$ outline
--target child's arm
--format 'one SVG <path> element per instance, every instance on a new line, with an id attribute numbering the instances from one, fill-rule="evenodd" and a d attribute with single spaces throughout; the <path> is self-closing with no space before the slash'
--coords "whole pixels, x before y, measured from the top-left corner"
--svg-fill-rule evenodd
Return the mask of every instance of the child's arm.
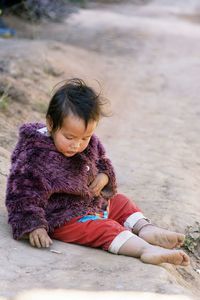
<path id="1" fill-rule="evenodd" d="M 98 141 L 97 147 L 98 151 L 98 154 L 99 158 L 97 162 L 97 167 L 99 171 L 99 173 L 96 178 L 95 181 L 100 182 L 99 186 L 103 185 L 102 186 L 101 191 L 101 195 L 105 198 L 109 199 L 110 198 L 117 192 L 117 188 L 115 172 L 111 162 L 106 156 L 105 150 L 103 146 L 99 140 Z"/>
<path id="2" fill-rule="evenodd" d="M 36 151 L 29 149 L 29 150 L 18 152 L 18 154 L 13 161 L 13 162 L 7 186 L 6 200 L 6 204 L 8 211 L 9 223 L 11 224 L 13 232 L 13 237 L 16 239 L 21 239 L 24 235 L 29 233 L 38 228 L 43 228 L 48 232 L 48 225 L 47 221 L 45 217 L 45 213 L 44 209 L 46 204 L 48 200 L 48 190 L 45 181 L 45 177 L 42 173 L 39 164 L 37 166 Z"/>

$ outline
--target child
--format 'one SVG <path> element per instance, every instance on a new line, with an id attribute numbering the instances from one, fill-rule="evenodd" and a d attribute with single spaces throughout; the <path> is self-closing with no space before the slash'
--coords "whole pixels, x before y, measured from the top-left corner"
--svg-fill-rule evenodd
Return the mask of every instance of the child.
<path id="1" fill-rule="evenodd" d="M 95 129 L 101 116 L 104 115 L 102 108 L 102 98 L 94 90 L 79 79 L 72 79 L 67 82 L 56 91 L 50 102 L 46 116 L 46 124 L 26 124 L 21 127 L 19 140 L 12 156 L 12 165 L 7 187 L 6 203 L 8 211 L 9 219 L 13 232 L 13 237 L 18 240 L 24 238 L 28 238 L 31 245 L 35 247 L 49 247 L 52 243 L 52 238 L 66 242 L 101 248 L 112 253 L 131 256 L 140 258 L 143 262 L 153 264 L 168 263 L 185 266 L 189 265 L 189 258 L 183 251 L 171 249 L 182 246 L 184 239 L 184 235 L 159 228 L 151 224 L 136 205 L 124 195 L 116 194 L 116 183 L 115 174 L 111 162 L 106 156 L 105 151 L 100 141 L 94 134 Z"/>

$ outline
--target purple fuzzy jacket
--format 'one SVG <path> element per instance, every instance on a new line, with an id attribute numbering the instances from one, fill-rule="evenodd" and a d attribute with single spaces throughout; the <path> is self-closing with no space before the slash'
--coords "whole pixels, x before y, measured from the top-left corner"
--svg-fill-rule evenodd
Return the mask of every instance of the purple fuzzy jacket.
<path id="1" fill-rule="evenodd" d="M 6 204 L 8 212 L 8 222 L 11 224 L 14 238 L 19 239 L 26 233 L 30 232 L 35 229 L 41 227 L 45 228 L 50 233 L 57 227 L 62 226 L 65 222 L 70 220 L 75 217 L 101 211 L 105 200 L 113 196 L 116 192 L 116 181 L 114 171 L 111 162 L 105 155 L 105 151 L 101 143 L 97 137 L 93 135 L 87 148 L 81 153 L 69 158 L 58 152 L 51 137 L 43 134 L 36 130 L 45 127 L 44 124 L 35 123 L 33 124 L 25 124 L 20 129 L 20 133 L 19 140 L 12 155 L 12 163 L 7 185 L 6 200 Z M 107 174 L 109 178 L 109 184 L 103 189 L 100 197 L 93 197 L 90 192 L 88 186 L 94 179 L 99 172 L 103 172 Z"/>

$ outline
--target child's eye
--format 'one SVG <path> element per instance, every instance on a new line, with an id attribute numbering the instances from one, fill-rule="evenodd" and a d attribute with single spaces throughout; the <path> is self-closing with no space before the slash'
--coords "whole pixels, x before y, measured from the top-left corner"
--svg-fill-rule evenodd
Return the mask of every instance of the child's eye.
<path id="1" fill-rule="evenodd" d="M 65 138 L 69 140 L 73 140 L 73 138 L 71 137 L 64 136 Z"/>

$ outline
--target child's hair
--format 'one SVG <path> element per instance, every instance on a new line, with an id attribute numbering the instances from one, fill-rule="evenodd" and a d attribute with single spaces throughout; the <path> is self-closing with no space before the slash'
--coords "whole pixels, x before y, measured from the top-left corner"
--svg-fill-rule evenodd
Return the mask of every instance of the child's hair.
<path id="1" fill-rule="evenodd" d="M 106 116 L 106 113 L 102 110 L 102 106 L 105 102 L 105 98 L 103 98 L 98 94 L 81 79 L 77 78 L 74 78 L 67 81 L 60 87 L 56 91 L 52 97 L 50 101 L 48 109 L 45 117 L 50 118 L 52 125 L 52 131 L 56 131 L 58 129 L 62 127 L 63 122 L 64 118 L 71 114 L 71 113 L 80 118 L 84 120 L 85 126 L 87 129 L 88 122 L 93 120 L 94 121 L 98 121 L 101 116 Z"/>

